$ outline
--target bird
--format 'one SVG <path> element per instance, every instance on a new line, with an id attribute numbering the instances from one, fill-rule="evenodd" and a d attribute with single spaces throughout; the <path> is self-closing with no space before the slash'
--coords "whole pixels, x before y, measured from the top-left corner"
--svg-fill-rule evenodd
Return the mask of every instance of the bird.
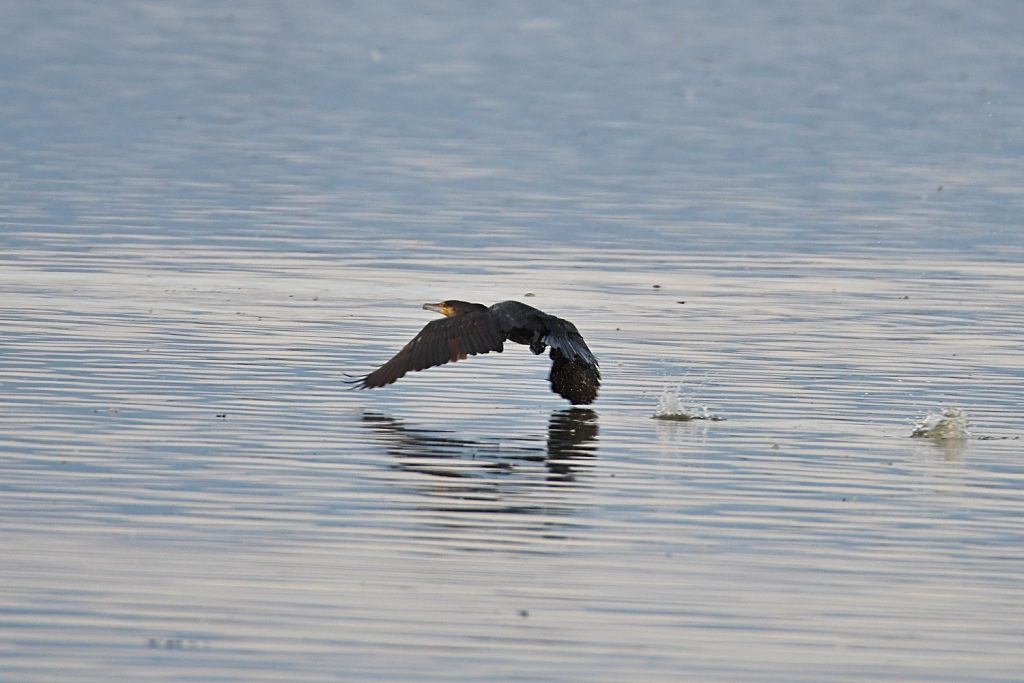
<path id="1" fill-rule="evenodd" d="M 447 300 L 439 303 L 424 303 L 422 309 L 440 313 L 445 317 L 428 322 L 420 332 L 389 360 L 375 371 L 351 381 L 352 389 L 371 389 L 389 385 L 410 372 L 422 370 L 465 359 L 469 356 L 503 351 L 505 340 L 527 345 L 536 356 L 548 349 L 552 364 L 549 376 L 550 389 L 575 405 L 592 403 L 596 399 L 601 378 L 598 362 L 573 323 L 517 301 L 503 301 L 490 306 L 458 300 Z"/>

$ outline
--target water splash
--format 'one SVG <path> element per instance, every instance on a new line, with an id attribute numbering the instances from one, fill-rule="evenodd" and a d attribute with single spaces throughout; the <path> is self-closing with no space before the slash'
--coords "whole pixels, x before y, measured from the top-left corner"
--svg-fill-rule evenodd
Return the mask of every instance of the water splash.
<path id="1" fill-rule="evenodd" d="M 952 406 L 944 409 L 940 412 L 929 413 L 916 424 L 911 434 L 912 438 L 929 438 L 940 442 L 963 441 L 971 437 L 968 428 L 969 423 L 965 413 L 960 407 Z"/>
<path id="2" fill-rule="evenodd" d="M 713 413 L 707 405 L 691 406 L 685 404 L 680 394 L 680 387 L 677 385 L 673 387 L 667 386 L 662 392 L 655 412 L 652 417 L 656 419 L 670 421 L 688 421 L 697 420 L 720 421 L 725 419 Z"/>

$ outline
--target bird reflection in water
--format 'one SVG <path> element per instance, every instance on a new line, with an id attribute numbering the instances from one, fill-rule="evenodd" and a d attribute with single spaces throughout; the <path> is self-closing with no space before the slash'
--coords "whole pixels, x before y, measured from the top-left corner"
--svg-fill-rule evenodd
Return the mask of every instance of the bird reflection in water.
<path id="1" fill-rule="evenodd" d="M 545 445 L 527 438 L 509 444 L 460 437 L 449 431 L 409 427 L 402 421 L 387 415 L 370 412 L 363 413 L 362 419 L 385 444 L 388 453 L 396 459 L 396 469 L 430 475 L 436 478 L 427 491 L 430 495 L 459 500 L 458 510 L 469 509 L 526 513 L 551 509 L 550 505 L 509 505 L 509 495 L 535 492 L 548 486 L 558 486 L 563 489 L 578 487 L 577 476 L 587 468 L 595 454 L 598 434 L 597 414 L 591 409 L 573 408 L 555 411 L 550 415 Z M 543 464 L 545 471 L 538 471 L 537 464 Z"/>
<path id="2" fill-rule="evenodd" d="M 593 410 L 582 408 L 572 408 L 553 412 L 549 418 L 547 448 L 547 467 L 553 473 L 569 480 L 573 479 L 572 460 L 593 456 L 598 433 L 597 415 Z"/>

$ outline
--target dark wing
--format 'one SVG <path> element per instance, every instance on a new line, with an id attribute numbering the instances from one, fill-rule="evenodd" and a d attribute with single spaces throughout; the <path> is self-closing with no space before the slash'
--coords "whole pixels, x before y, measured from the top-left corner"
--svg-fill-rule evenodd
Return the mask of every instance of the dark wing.
<path id="1" fill-rule="evenodd" d="M 394 382 L 409 372 L 418 371 L 463 359 L 472 355 L 502 351 L 505 338 L 487 311 L 478 311 L 431 321 L 389 361 L 373 372 L 353 382 L 353 388 L 365 389 L 385 386 Z"/>
<path id="2" fill-rule="evenodd" d="M 549 378 L 552 391 L 562 396 L 575 405 L 592 403 L 596 399 L 601 378 L 597 360 L 572 322 L 548 315 L 547 332 L 541 340 L 550 346 L 550 355 L 552 366 Z"/>
<path id="3" fill-rule="evenodd" d="M 549 354 L 553 362 L 549 377 L 552 391 L 562 396 L 575 405 L 590 404 L 596 399 L 600 383 L 600 373 L 596 363 L 590 364 L 579 358 L 569 358 L 560 348 L 552 346 Z"/>
<path id="4" fill-rule="evenodd" d="M 546 332 L 542 337 L 542 341 L 553 349 L 557 349 L 568 359 L 578 361 L 582 364 L 594 367 L 596 376 L 601 377 L 597 371 L 598 361 L 591 351 L 573 323 L 566 320 L 545 314 L 545 321 Z"/>
<path id="5" fill-rule="evenodd" d="M 550 347 L 550 356 L 553 362 L 549 377 L 552 391 L 562 396 L 574 404 L 590 404 L 596 399 L 600 383 L 599 363 L 573 323 L 519 302 L 505 301 L 490 307 L 505 338 L 519 343 L 528 344 L 535 353 L 541 353 L 545 345 Z"/>

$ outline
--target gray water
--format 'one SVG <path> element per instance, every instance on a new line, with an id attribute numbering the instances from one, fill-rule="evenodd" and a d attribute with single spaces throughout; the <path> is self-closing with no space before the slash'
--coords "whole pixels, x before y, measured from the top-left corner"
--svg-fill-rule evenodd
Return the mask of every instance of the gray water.
<path id="1" fill-rule="evenodd" d="M 0 673 L 2 681 L 1020 681 L 1024 635 L 1024 316 L 1024 7 L 1017 2 L 843 3 L 526 3 L 502 7 L 447 3 L 5 3 L 0 9 Z M 443 299 L 521 300 L 575 322 L 601 361 L 605 382 L 597 404 L 575 410 L 546 388 L 547 361 L 520 347 L 407 377 L 385 390 L 346 392 L 344 377 L 375 369 L 432 318 L 420 304 Z M 909 438 L 919 420 L 957 406 L 970 422 L 963 439 Z M 666 399 L 724 420 L 652 420 Z"/>

